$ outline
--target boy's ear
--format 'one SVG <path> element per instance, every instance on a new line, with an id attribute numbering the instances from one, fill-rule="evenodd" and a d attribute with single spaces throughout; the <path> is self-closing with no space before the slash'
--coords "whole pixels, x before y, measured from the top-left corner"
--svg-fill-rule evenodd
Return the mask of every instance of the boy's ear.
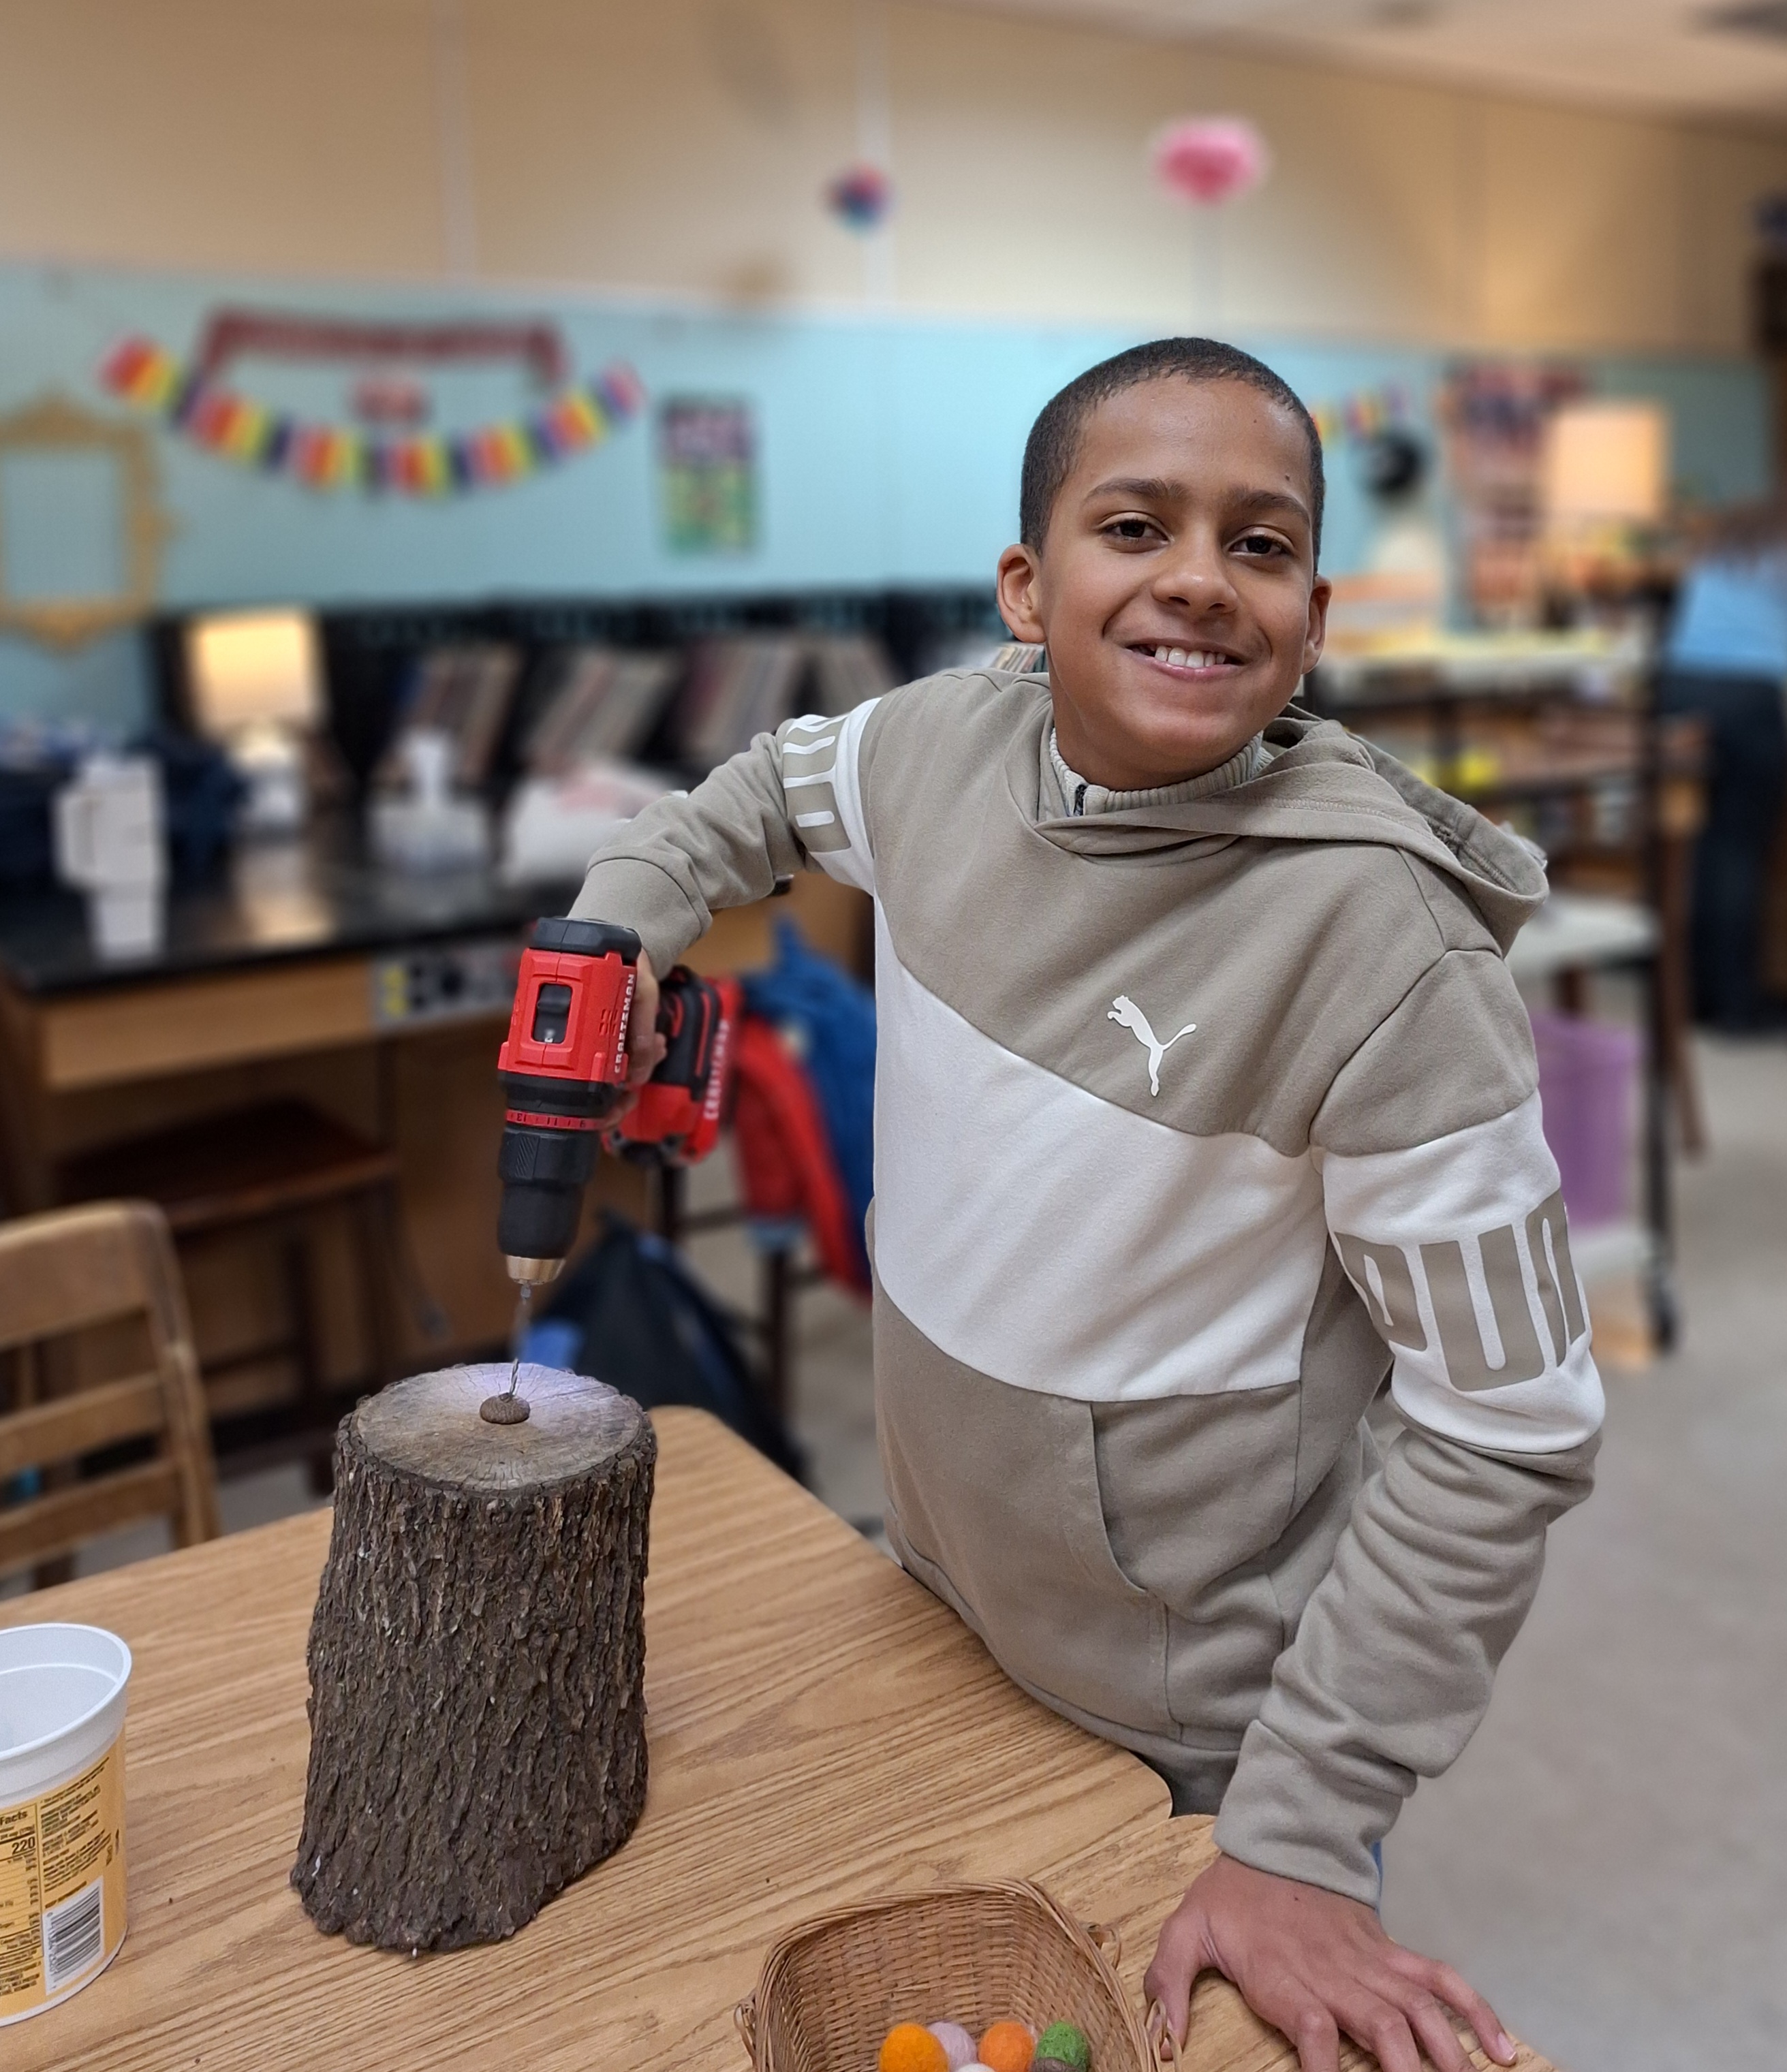
<path id="1" fill-rule="evenodd" d="M 1041 572 L 1038 556 L 1027 545 L 1019 544 L 1007 547 L 998 559 L 996 589 L 1000 615 L 1015 640 L 1040 646 L 1047 641 L 1040 610 L 1039 586 Z"/>
<path id="2" fill-rule="evenodd" d="M 1310 595 L 1303 662 L 1303 674 L 1306 675 L 1319 664 L 1325 645 L 1327 617 L 1333 586 L 1328 578 L 1318 575 L 1313 579 Z"/>

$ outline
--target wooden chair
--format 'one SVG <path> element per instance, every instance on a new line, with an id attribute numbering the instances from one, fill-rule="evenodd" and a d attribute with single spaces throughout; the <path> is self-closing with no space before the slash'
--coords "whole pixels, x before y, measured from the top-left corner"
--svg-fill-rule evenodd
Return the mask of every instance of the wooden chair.
<path id="1" fill-rule="evenodd" d="M 43 1492 L 0 1507 L 0 1576 L 52 1564 L 93 1538 L 156 1516 L 166 1517 L 180 1547 L 216 1537 L 220 1529 L 208 1431 L 185 1304 L 166 1220 L 152 1204 L 126 1202 L 93 1204 L 0 1223 L 0 1355 L 10 1355 L 18 1383 L 12 1410 L 0 1413 L 0 1490 L 34 1470 L 44 1478 Z M 47 1395 L 41 1387 L 45 1355 L 76 1334 L 137 1321 L 149 1346 L 148 1371 Z M 158 1441 L 153 1457 L 113 1466 L 103 1462 L 105 1450 L 149 1437 Z M 72 1465 L 100 1454 L 99 1470 L 76 1480 Z"/>

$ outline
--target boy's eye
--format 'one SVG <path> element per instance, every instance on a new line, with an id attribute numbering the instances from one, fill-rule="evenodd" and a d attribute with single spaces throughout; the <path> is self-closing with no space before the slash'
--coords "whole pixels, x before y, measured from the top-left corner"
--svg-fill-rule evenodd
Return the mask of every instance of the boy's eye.
<path id="1" fill-rule="evenodd" d="M 1138 516 L 1125 516 L 1110 521 L 1103 528 L 1106 536 L 1128 543 L 1143 543 L 1154 536 L 1156 529 L 1151 520 Z"/>
<path id="2" fill-rule="evenodd" d="M 1242 536 L 1236 543 L 1238 552 L 1256 557 L 1270 557 L 1287 553 L 1289 550 L 1285 542 L 1270 534 L 1258 533 Z"/>

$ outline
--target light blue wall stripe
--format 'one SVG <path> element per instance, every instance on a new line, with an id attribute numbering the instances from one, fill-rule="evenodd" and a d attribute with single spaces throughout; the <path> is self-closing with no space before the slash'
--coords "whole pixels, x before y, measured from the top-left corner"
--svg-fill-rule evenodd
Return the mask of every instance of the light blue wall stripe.
<path id="1" fill-rule="evenodd" d="M 107 409 L 96 369 L 122 334 L 142 330 L 179 352 L 195 344 L 208 311 L 222 299 L 341 313 L 422 315 L 518 310 L 558 320 L 580 372 L 630 360 L 653 395 L 708 393 L 749 397 L 760 424 L 763 522 L 760 550 L 735 561 L 677 557 L 662 545 L 647 421 L 559 471 L 443 504 L 311 494 L 286 479 L 257 477 L 171 436 L 160 440 L 166 494 L 179 526 L 166 560 L 165 601 L 174 606 L 287 598 L 322 604 L 537 593 L 640 594 L 989 582 L 996 554 L 1014 533 L 1019 456 L 1035 410 L 1067 378 L 1138 335 L 1110 326 L 1068 328 L 896 317 L 702 312 L 575 298 L 0 267 L 0 409 L 56 385 Z M 1761 492 L 1768 476 L 1768 404 L 1759 372 L 1744 362 L 1624 357 L 1592 364 L 1598 381 L 1612 393 L 1661 395 L 1675 411 L 1677 473 L 1700 495 L 1718 501 Z M 141 676 L 128 641 L 109 641 L 68 660 L 0 639 L 0 715 L 80 712 L 122 724 L 142 707 Z M 1426 416 L 1444 362 L 1435 352 L 1246 339 L 1311 401 L 1395 381 Z M 1357 565 L 1369 534 L 1365 504 L 1344 453 L 1333 457 L 1327 566 Z M 340 376 L 262 366 L 248 384 L 335 417 L 342 410 Z M 455 400 L 474 422 L 514 413 L 517 393 L 505 376 L 454 376 Z"/>

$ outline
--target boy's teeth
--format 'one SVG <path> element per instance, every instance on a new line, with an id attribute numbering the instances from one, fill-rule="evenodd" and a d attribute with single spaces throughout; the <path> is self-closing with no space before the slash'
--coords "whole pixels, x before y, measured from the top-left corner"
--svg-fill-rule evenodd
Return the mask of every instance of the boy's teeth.
<path id="1" fill-rule="evenodd" d="M 1173 666 L 1198 668 L 1214 666 L 1219 657 L 1206 651 L 1188 650 L 1161 645 L 1155 648 L 1154 653 L 1155 660 Z"/>

